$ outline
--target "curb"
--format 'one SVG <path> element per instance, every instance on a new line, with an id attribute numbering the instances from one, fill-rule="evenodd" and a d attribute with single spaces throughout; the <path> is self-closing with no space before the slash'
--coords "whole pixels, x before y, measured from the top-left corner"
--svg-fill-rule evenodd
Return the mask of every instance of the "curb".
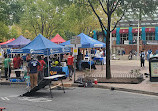
<path id="1" fill-rule="evenodd" d="M 95 88 L 100 88 L 114 90 L 122 91 L 136 93 L 140 94 L 144 94 L 151 95 L 158 96 L 158 93 L 146 91 L 138 90 L 133 89 L 121 88 L 108 86 L 98 85 L 94 85 Z"/>
<path id="2" fill-rule="evenodd" d="M 146 91 L 132 89 L 122 88 L 107 86 L 99 85 L 95 85 L 92 87 L 97 88 L 108 89 L 114 91 L 114 90 L 121 91 L 130 92 L 134 93 L 143 94 L 151 95 L 158 96 L 158 93 Z M 14 84 L 27 85 L 27 83 L 21 82 L 0 82 L 0 85 L 9 85 Z M 76 83 L 64 83 L 64 87 L 78 87 L 78 84 Z"/>
<path id="3" fill-rule="evenodd" d="M 158 96 L 158 93 L 146 91 L 138 90 L 132 89 L 122 88 L 107 86 L 99 85 L 95 85 L 92 87 L 97 88 L 108 89 L 114 91 L 114 90 L 121 91 L 130 92 L 140 94 L 144 94 L 151 95 Z M 78 87 L 78 85 L 74 83 L 70 86 L 73 87 Z"/>

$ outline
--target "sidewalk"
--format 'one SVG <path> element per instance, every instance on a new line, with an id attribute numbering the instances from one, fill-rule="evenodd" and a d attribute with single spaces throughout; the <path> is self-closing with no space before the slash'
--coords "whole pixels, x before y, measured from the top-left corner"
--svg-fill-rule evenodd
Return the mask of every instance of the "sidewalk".
<path id="1" fill-rule="evenodd" d="M 94 87 L 110 89 L 125 91 L 137 93 L 148 94 L 153 95 L 157 95 L 158 97 L 158 82 L 150 82 L 149 80 L 149 76 L 147 79 L 144 75 L 144 78 L 145 80 L 139 84 L 124 84 L 106 83 L 99 83 L 96 85 Z M 118 76 L 123 73 L 126 74 L 130 72 L 130 70 L 135 69 L 141 69 L 141 73 L 143 74 L 145 73 L 149 73 L 149 65 L 148 61 L 145 61 L 145 67 L 143 68 L 140 67 L 140 61 L 134 60 L 112 60 L 111 63 L 111 72 L 113 77 Z M 103 66 L 103 70 L 102 70 L 100 65 L 97 65 L 97 70 L 93 70 L 91 74 L 98 76 L 104 76 L 105 78 L 105 65 Z M 71 81 L 70 82 L 68 78 L 67 79 L 63 81 L 65 86 L 66 87 L 70 87 L 77 86 L 79 85 L 75 84 L 73 80 Z M 81 72 L 77 71 L 76 74 L 76 78 L 85 73 L 82 70 Z M 5 82 L 5 80 L 4 78 L 2 82 Z M 58 82 L 54 82 L 55 85 Z"/>
<path id="2" fill-rule="evenodd" d="M 99 84 L 95 86 L 95 87 L 112 89 L 124 91 L 139 93 L 145 94 L 156 95 L 158 96 L 158 82 L 150 82 L 150 77 L 146 78 L 144 75 L 144 79 L 146 79 L 139 84 L 123 84 L 107 83 L 97 83 Z M 140 67 L 140 61 L 138 60 L 112 60 L 111 63 L 111 70 L 112 76 L 120 76 L 118 75 L 123 73 L 126 74 L 130 72 L 130 70 L 135 69 L 141 69 L 141 73 L 143 74 L 145 73 L 149 73 L 149 62 L 147 61 L 145 61 L 145 67 L 143 68 Z M 98 74 L 98 73 L 100 74 L 104 74 L 105 76 L 105 67 L 102 72 L 98 67 L 98 70 L 97 70 L 92 73 Z"/>

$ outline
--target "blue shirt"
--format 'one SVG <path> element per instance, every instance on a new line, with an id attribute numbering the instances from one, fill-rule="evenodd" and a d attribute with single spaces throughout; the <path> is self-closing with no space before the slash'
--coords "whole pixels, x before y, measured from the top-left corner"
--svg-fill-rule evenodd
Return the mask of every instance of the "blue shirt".
<path id="1" fill-rule="evenodd" d="M 28 66 L 30 70 L 30 74 L 33 73 L 37 73 L 37 68 L 39 64 L 40 66 L 40 63 L 36 60 L 31 60 L 28 65 Z"/>

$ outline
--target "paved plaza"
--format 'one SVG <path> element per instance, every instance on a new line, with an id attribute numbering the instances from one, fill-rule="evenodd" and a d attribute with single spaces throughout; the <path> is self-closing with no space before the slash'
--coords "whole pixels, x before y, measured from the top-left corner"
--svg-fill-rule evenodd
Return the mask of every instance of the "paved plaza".
<path id="1" fill-rule="evenodd" d="M 158 95 L 158 82 L 150 82 L 149 79 L 144 76 L 144 81 L 139 84 L 126 84 L 104 83 L 98 83 L 98 86 L 101 86 L 105 88 L 109 88 L 114 87 L 116 89 L 122 89 L 126 91 L 131 91 L 138 92 L 143 91 L 143 93 Z M 142 74 L 147 73 L 149 73 L 149 62 L 147 61 L 145 61 L 145 67 L 143 68 L 140 67 L 140 61 L 138 60 L 111 60 L 111 69 L 112 77 L 119 77 L 123 75 L 123 76 L 127 74 L 128 75 L 131 70 L 136 69 L 140 69 Z M 93 70 L 93 68 L 91 74 L 89 70 L 87 72 L 92 75 L 103 77 L 105 77 L 105 75 L 106 65 L 103 65 L 103 71 L 101 65 L 96 65 L 97 69 L 98 70 Z M 65 86 L 69 87 L 70 86 L 74 85 L 73 80 L 71 81 L 68 80 L 70 79 L 65 79 L 64 82 Z M 77 71 L 76 74 L 76 80 L 79 77 L 84 75 L 85 73 L 85 71 L 81 71 Z M 5 81 L 4 79 L 1 81 Z"/>

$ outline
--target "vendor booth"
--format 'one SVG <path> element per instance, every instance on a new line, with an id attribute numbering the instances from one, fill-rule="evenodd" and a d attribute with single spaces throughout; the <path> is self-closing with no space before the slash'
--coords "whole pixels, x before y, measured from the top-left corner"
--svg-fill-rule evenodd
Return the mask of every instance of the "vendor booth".
<path id="1" fill-rule="evenodd" d="M 63 84 L 62 79 L 66 78 L 69 75 L 68 68 L 69 67 L 55 66 L 52 67 L 50 63 L 50 55 L 62 53 L 66 53 L 70 52 L 70 48 L 59 45 L 52 42 L 46 38 L 39 34 L 35 39 L 24 47 L 20 49 L 8 49 L 7 52 L 8 54 L 13 53 L 30 54 L 45 55 L 47 58 L 47 62 L 45 63 L 48 63 L 47 69 L 48 75 L 46 75 L 50 77 L 45 77 L 41 78 L 38 82 L 38 85 L 34 87 L 29 91 L 23 94 L 22 96 L 30 96 L 40 89 L 45 87 L 45 86 L 49 85 L 50 92 L 52 98 L 51 90 L 53 89 L 50 86 L 51 86 L 51 82 L 55 80 L 61 80 L 61 83 L 63 87 L 64 93 L 65 93 L 64 87 Z M 26 70 L 22 68 L 23 69 L 16 69 L 16 71 L 22 70 Z M 58 72 L 56 73 L 52 73 L 52 71 L 54 72 Z"/>
<path id="2" fill-rule="evenodd" d="M 50 58 L 49 60 L 49 55 L 62 53 L 66 53 L 70 52 L 70 48 L 59 45 L 52 42 L 46 38 L 44 37 L 40 34 L 35 38 L 35 39 L 24 47 L 20 49 L 8 49 L 7 52 L 8 54 L 13 53 L 29 54 L 34 54 L 43 55 L 47 56 L 48 62 L 48 73 L 49 75 L 51 71 L 54 70 L 50 64 L 49 65 Z M 61 67 L 63 73 L 64 71 L 66 75 L 67 78 L 68 74 L 68 70 L 67 66 L 65 67 L 59 66 L 57 67 Z"/>
<path id="3" fill-rule="evenodd" d="M 81 54 L 82 57 L 78 56 L 80 55 L 79 52 L 76 59 L 77 59 L 76 67 L 77 66 L 78 66 L 79 71 L 81 67 L 81 69 L 89 68 L 91 73 L 91 69 L 96 69 L 95 64 L 96 60 L 100 59 L 99 60 L 101 61 L 102 64 L 103 62 L 102 67 L 103 70 L 103 64 L 104 64 L 107 63 L 103 60 L 105 60 L 105 56 L 104 58 L 100 56 L 98 57 L 97 57 L 93 54 L 92 56 L 91 51 L 91 49 L 94 48 L 105 48 L 106 46 L 106 44 L 97 40 L 94 39 L 83 33 L 80 34 L 76 36 L 78 37 L 75 38 L 79 37 L 80 39 L 80 44 L 75 44 L 76 45 L 72 44 L 71 45 L 71 40 L 69 40 L 65 42 L 60 44 L 60 45 L 68 47 L 74 47 L 79 46 L 78 47 L 78 48 L 86 50 L 89 54 L 83 54 L 83 55 Z M 74 75 L 74 83 L 75 81 L 75 73 Z M 92 58 L 93 55 L 93 60 Z M 80 59 L 81 58 L 83 59 Z"/>
<path id="4" fill-rule="evenodd" d="M 79 48 L 105 48 L 106 47 L 105 43 L 99 41 L 92 38 L 88 36 L 83 33 L 80 34 L 76 36 L 80 37 L 80 44 L 81 44 Z M 102 62 L 100 63 L 106 64 L 106 59 L 107 58 L 103 57 L 100 56 L 96 57 L 94 55 L 93 60 L 94 61 L 98 60 Z M 60 44 L 61 45 L 68 47 L 73 47 L 73 44 L 70 43 L 70 40 L 69 40 L 65 42 Z M 92 55 L 89 55 L 85 57 L 84 60 L 80 61 L 85 63 L 84 64 L 86 63 L 84 62 L 87 62 L 91 59 L 88 59 L 88 58 L 92 58 L 90 56 Z M 87 58 L 87 60 L 85 59 Z"/>

